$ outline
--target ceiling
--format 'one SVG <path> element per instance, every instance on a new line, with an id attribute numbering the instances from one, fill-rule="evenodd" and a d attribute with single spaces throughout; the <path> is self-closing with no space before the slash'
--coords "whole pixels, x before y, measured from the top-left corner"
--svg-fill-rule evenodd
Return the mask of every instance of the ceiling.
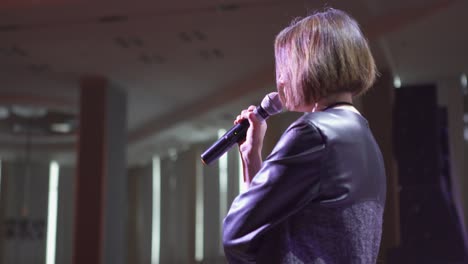
<path id="1" fill-rule="evenodd" d="M 187 0 L 158 1 L 140 0 L 129 1 L 93 0 L 2 0 L 0 6 L 0 104 L 5 106 L 16 105 L 42 106 L 52 109 L 77 114 L 79 79 L 88 74 L 101 75 L 110 80 L 114 86 L 125 89 L 128 95 L 128 126 L 130 162 L 149 154 L 183 146 L 216 137 L 217 128 L 229 126 L 241 107 L 258 103 L 266 92 L 275 90 L 273 47 L 274 36 L 294 18 L 328 5 L 345 10 L 358 20 L 369 40 L 380 71 L 387 71 L 399 76 L 403 83 L 433 82 L 445 78 L 455 78 L 468 70 L 468 15 L 468 0 L 417 0 L 413 1 L 357 0 L 352 1 L 204 0 L 191 1 Z M 58 138 L 54 136 L 38 136 L 32 139 L 36 151 L 72 158 L 74 150 L 74 136 L 67 135 Z M 7 156 L 24 147 L 24 135 L 0 134 L 0 142 L 4 147 L 0 155 Z"/>

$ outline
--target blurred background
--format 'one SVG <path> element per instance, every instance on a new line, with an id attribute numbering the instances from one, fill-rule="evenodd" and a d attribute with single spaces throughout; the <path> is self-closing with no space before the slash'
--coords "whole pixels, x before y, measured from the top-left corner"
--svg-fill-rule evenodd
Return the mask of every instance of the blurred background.
<path id="1" fill-rule="evenodd" d="M 343 9 L 357 19 L 369 41 L 381 75 L 372 90 L 356 101 L 357 107 L 368 120 L 385 157 L 388 180 L 388 191 L 379 263 L 466 263 L 468 211 L 468 48 L 468 2 L 463 0 L 395 0 L 311 1 L 243 0 L 101 1 L 79 0 L 0 0 L 0 263 L 225 263 L 220 237 L 223 219 L 233 199 L 243 190 L 237 147 L 210 166 L 201 165 L 200 154 L 230 127 L 239 111 L 252 104 L 257 105 L 266 93 L 276 90 L 275 83 L 273 44 L 275 35 L 293 19 L 327 6 Z M 266 156 L 286 127 L 300 115 L 293 113 L 284 113 L 270 118 L 264 150 Z"/>

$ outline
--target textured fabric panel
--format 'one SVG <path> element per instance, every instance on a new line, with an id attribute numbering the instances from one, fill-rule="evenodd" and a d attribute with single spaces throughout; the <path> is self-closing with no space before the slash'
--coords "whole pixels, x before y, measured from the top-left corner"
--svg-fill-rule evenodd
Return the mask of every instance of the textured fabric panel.
<path id="1" fill-rule="evenodd" d="M 309 208 L 291 217 L 263 238 L 263 246 L 259 252 L 257 263 L 279 263 L 283 264 L 298 263 L 312 263 L 329 264 L 344 263 L 367 264 L 376 262 L 380 244 L 383 213 L 383 204 L 372 201 L 366 201 L 344 208 L 322 208 L 318 211 L 313 208 Z"/>

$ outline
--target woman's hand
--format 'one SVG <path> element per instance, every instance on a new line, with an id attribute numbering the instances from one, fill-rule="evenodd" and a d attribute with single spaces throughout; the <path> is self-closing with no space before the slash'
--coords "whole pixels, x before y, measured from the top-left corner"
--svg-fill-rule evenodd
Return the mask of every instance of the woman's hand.
<path id="1" fill-rule="evenodd" d="M 236 119 L 233 124 L 236 124 L 240 122 L 244 119 L 248 120 L 250 125 L 247 131 L 245 140 L 239 143 L 239 149 L 243 165 L 244 181 L 249 185 L 251 181 L 260 168 L 262 163 L 262 159 L 261 155 L 264 137 L 266 132 L 267 126 L 266 122 L 257 118 L 253 111 L 255 110 L 255 106 L 251 105 L 248 109 L 242 111 L 240 115 Z"/>

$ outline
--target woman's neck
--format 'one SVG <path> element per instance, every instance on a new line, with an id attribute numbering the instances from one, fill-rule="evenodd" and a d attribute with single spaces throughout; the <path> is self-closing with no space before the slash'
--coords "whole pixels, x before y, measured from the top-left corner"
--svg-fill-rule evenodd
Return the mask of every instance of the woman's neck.
<path id="1" fill-rule="evenodd" d="M 312 106 L 311 112 L 323 111 L 325 109 L 331 105 L 340 102 L 352 103 L 352 94 L 349 92 L 341 92 L 343 93 L 338 93 L 330 95 L 321 99 Z M 351 107 L 353 106 L 349 106 L 347 107 Z"/>

